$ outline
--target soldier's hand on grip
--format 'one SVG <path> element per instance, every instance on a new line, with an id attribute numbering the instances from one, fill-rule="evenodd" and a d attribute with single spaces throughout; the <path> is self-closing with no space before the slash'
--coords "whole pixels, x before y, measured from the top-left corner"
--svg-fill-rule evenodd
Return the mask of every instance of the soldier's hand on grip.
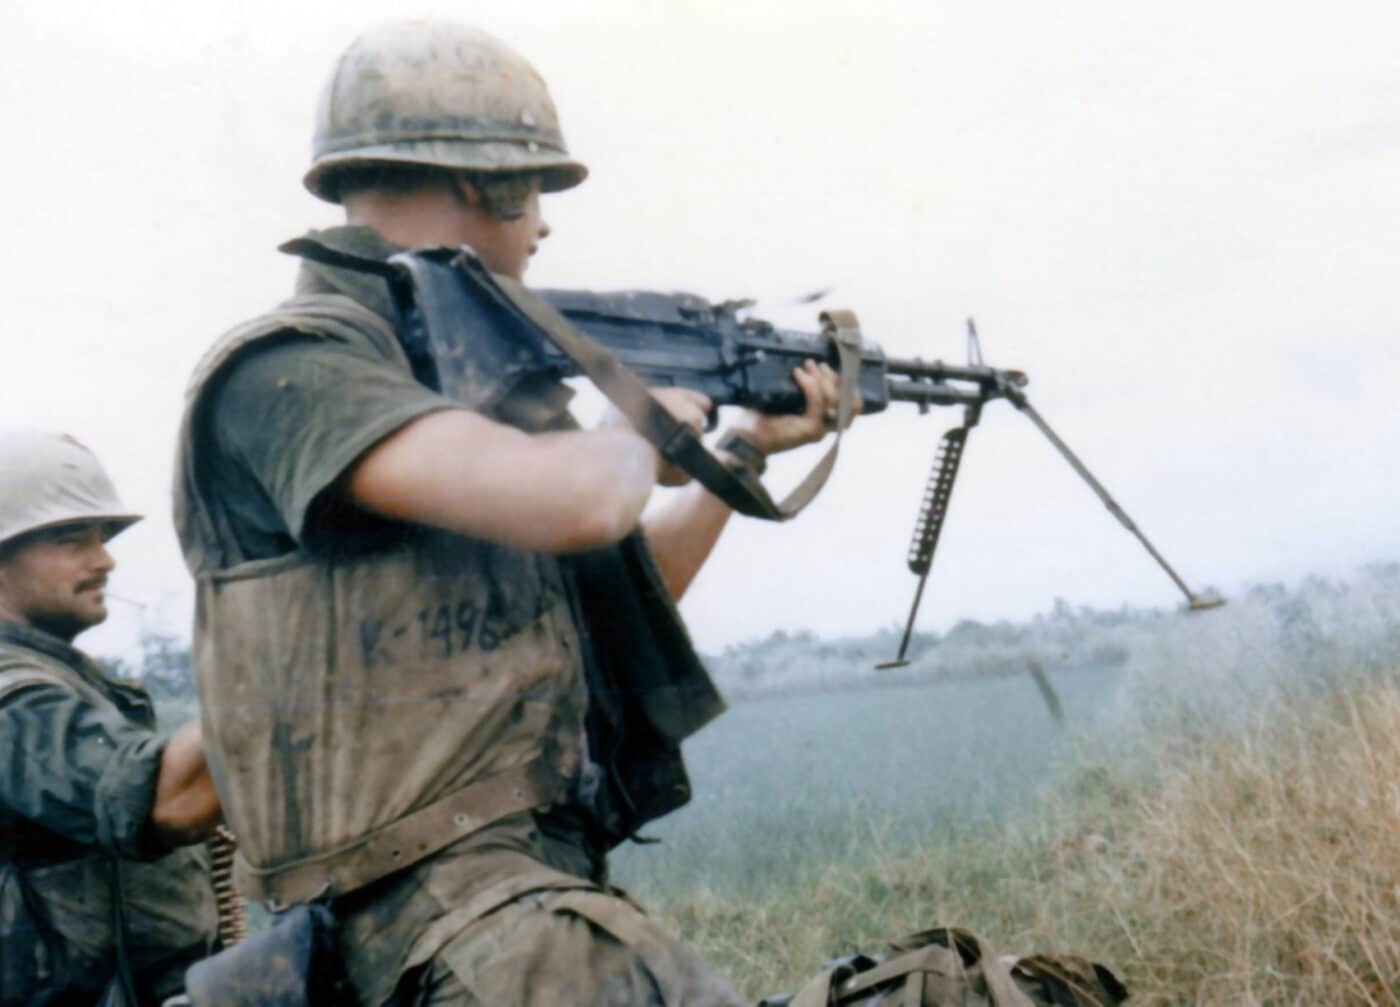
<path id="1" fill-rule="evenodd" d="M 792 377 L 805 394 L 805 408 L 802 413 L 790 415 L 766 415 L 748 411 L 732 427 L 763 454 L 774 454 L 818 441 L 836 428 L 839 398 L 839 379 L 836 371 L 826 364 L 809 360 L 793 370 Z M 858 394 L 851 406 L 851 420 L 860 413 L 862 402 Z"/>

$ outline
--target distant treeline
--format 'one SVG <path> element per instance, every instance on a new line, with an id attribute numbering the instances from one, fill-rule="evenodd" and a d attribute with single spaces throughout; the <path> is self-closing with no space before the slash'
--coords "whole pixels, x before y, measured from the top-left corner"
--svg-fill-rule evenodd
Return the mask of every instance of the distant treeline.
<path id="1" fill-rule="evenodd" d="M 705 662 L 730 699 L 810 690 L 870 687 L 992 675 L 1025 674 L 1028 660 L 1035 659 L 1047 667 L 1104 667 L 1124 664 L 1130 654 L 1122 637 L 1127 630 L 1150 625 L 1170 616 L 1160 611 L 1127 607 L 1112 611 L 1075 606 L 1057 598 L 1051 610 L 1026 622 L 961 620 L 944 634 L 915 632 L 906 653 L 907 667 L 876 672 L 875 665 L 897 656 L 903 628 L 893 625 L 866 635 L 825 639 L 808 630 L 790 633 L 780 630 L 765 638 L 733 645 Z"/>
<path id="2" fill-rule="evenodd" d="M 1257 673 L 1286 660 L 1294 668 L 1312 661 L 1372 665 L 1400 659 L 1400 562 L 1368 565 L 1347 578 L 1308 577 L 1298 584 L 1267 583 L 1249 586 L 1223 609 L 1195 616 L 1176 610 L 1134 608 L 1096 609 L 1057 599 L 1048 611 L 1023 622 L 961 620 L 945 633 L 917 632 L 910 642 L 907 667 L 877 672 L 874 666 L 895 656 L 903 630 L 895 624 L 866 635 L 824 638 L 811 631 L 776 631 L 764 638 L 734 644 L 704 660 L 727 696 L 734 700 L 779 694 L 917 683 L 969 677 L 1024 674 L 1032 660 L 1051 673 L 1078 668 L 1172 664 L 1178 675 L 1193 663 L 1193 653 L 1217 667 L 1227 650 L 1233 655 L 1224 663 L 1236 668 L 1247 662 Z M 104 665 L 121 676 L 139 677 L 161 704 L 179 706 L 194 702 L 189 642 L 169 633 L 145 633 L 138 660 L 106 659 Z"/>
<path id="3" fill-rule="evenodd" d="M 875 665 L 896 655 L 903 629 L 894 625 L 868 635 L 825 639 L 809 631 L 777 631 L 765 638 L 733 645 L 706 662 L 730 699 L 814 690 L 871 687 L 993 675 L 1022 675 L 1033 660 L 1048 672 L 1121 666 L 1147 675 L 1244 674 L 1246 678 L 1267 677 L 1285 664 L 1296 671 L 1312 664 L 1376 667 L 1400 659 L 1400 562 L 1369 565 L 1347 578 L 1309 577 L 1297 584 L 1267 583 L 1248 586 L 1223 608 L 1200 614 L 1125 606 L 1110 610 L 1073 605 L 1058 598 L 1049 610 L 1023 622 L 961 620 L 944 634 L 917 632 L 910 642 L 907 667 L 877 672 Z"/>
<path id="4" fill-rule="evenodd" d="M 123 657 L 98 657 L 98 664 L 108 673 L 120 678 L 139 679 L 159 705 L 181 705 L 193 703 L 195 699 L 190 643 L 170 633 L 147 631 L 141 637 L 139 658 L 135 662 Z"/>

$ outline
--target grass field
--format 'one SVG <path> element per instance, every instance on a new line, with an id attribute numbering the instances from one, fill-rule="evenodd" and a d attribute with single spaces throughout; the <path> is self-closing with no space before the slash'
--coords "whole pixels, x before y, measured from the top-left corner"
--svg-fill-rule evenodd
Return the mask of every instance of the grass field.
<path id="1" fill-rule="evenodd" d="M 1041 806 L 992 834 L 946 838 L 813 872 L 784 894 L 761 896 L 692 892 L 661 899 L 658 908 L 693 946 L 753 995 L 796 987 L 823 958 L 940 923 L 974 928 L 1006 950 L 1079 953 L 1106 963 L 1129 982 L 1135 1004 L 1378 1006 L 1400 1000 L 1400 683 L 1367 675 L 1307 691 L 1292 691 L 1225 730 L 1216 722 L 1202 734 L 1138 736 L 1140 765 L 1110 753 L 1082 752 L 1072 775 L 1051 788 Z"/>
<path id="2" fill-rule="evenodd" d="M 612 859 L 616 880 L 645 900 L 696 891 L 749 893 L 786 888 L 811 868 L 863 860 L 939 837 L 979 833 L 1005 822 L 1009 812 L 1028 806 L 1070 749 L 1070 733 L 1053 720 L 1029 675 L 763 699 L 740 703 L 686 744 L 695 797 L 690 805 L 644 830 L 661 843 L 623 846 Z M 1117 671 L 1085 669 L 1052 676 L 1070 725 L 1089 731 L 1115 690 Z"/>
<path id="3" fill-rule="evenodd" d="M 1203 619 L 1181 621 L 1147 642 L 1124 672 L 1056 676 L 1075 729 L 1071 738 L 1054 729 L 1028 680 L 1006 678 L 853 695 L 839 694 L 743 705 L 691 747 L 697 786 L 720 791 L 664 824 L 667 845 L 618 857 L 619 873 L 693 946 L 754 997 L 797 987 L 826 959 L 935 925 L 967 926 L 1008 952 L 1076 953 L 1107 964 L 1129 983 L 1135 1004 L 1270 1005 L 1400 1004 L 1400 597 L 1323 588 L 1320 603 L 1300 612 L 1261 597 Z M 831 742 L 832 730 L 853 721 L 864 724 L 863 741 Z M 734 753 L 746 735 L 782 739 L 759 753 Z M 824 838 L 791 837 L 795 815 Z M 854 816 L 841 810 L 852 800 L 866 802 Z"/>

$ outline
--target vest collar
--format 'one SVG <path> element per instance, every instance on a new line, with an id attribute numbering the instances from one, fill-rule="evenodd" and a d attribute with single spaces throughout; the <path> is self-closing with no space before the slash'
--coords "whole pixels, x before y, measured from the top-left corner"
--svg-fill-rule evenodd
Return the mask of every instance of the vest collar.
<path id="1" fill-rule="evenodd" d="M 6 620 L 0 620 L 0 646 L 21 650 L 58 663 L 71 670 L 89 684 L 110 698 L 120 696 L 126 700 L 126 705 L 144 705 L 145 690 L 138 683 L 114 678 L 105 673 L 93 660 L 81 651 L 53 635 L 41 630 Z"/>
<path id="2" fill-rule="evenodd" d="M 348 297 L 385 318 L 394 318 L 395 311 L 389 291 L 384 281 L 378 277 L 362 272 L 330 266 L 302 259 L 295 290 L 297 294 L 338 293 Z M 344 225 L 308 232 L 306 236 L 333 250 L 360 257 L 384 260 L 405 249 L 390 242 L 371 229 L 363 226 Z"/>
<path id="3" fill-rule="evenodd" d="M 32 651 L 68 666 L 74 670 L 89 674 L 95 669 L 90 659 L 80 651 L 55 636 L 39 629 L 0 619 L 0 643 Z"/>

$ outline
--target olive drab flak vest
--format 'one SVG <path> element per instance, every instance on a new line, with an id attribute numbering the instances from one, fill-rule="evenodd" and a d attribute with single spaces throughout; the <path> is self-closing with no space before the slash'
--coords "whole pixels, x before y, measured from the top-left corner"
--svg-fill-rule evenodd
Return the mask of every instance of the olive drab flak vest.
<path id="1" fill-rule="evenodd" d="M 211 767 L 240 847 L 237 877 L 241 890 L 276 908 L 328 894 L 342 894 L 417 861 L 500 818 L 569 800 L 589 762 L 585 723 L 590 701 L 573 575 L 551 556 L 410 525 L 393 526 L 383 548 L 344 557 L 297 551 L 275 559 L 228 563 L 219 515 L 201 499 L 200 458 L 193 454 L 207 391 L 226 363 L 270 336 L 292 330 L 366 349 L 407 374 L 412 370 L 391 326 L 379 315 L 339 292 L 307 292 L 305 282 L 293 300 L 226 335 L 208 354 L 191 381 L 180 449 L 176 520 L 198 532 L 186 558 L 198 580 L 194 659 Z M 605 775 L 626 781 L 627 830 L 684 802 L 688 795 L 678 740 L 723 707 L 688 644 L 673 612 L 643 634 L 662 665 L 657 714 L 606 745 L 623 756 Z M 636 588 L 607 582 L 621 609 L 653 625 L 654 590 L 638 601 Z M 638 546 L 587 563 L 636 580 Z M 632 632 L 605 615 L 598 642 Z M 666 706 L 679 698 L 694 706 L 673 725 Z M 492 414 L 520 417 L 540 412 L 504 402 Z M 670 692 L 680 651 L 684 683 Z M 452 391 L 470 407 L 471 388 Z M 642 581 L 655 573 L 644 560 Z"/>

